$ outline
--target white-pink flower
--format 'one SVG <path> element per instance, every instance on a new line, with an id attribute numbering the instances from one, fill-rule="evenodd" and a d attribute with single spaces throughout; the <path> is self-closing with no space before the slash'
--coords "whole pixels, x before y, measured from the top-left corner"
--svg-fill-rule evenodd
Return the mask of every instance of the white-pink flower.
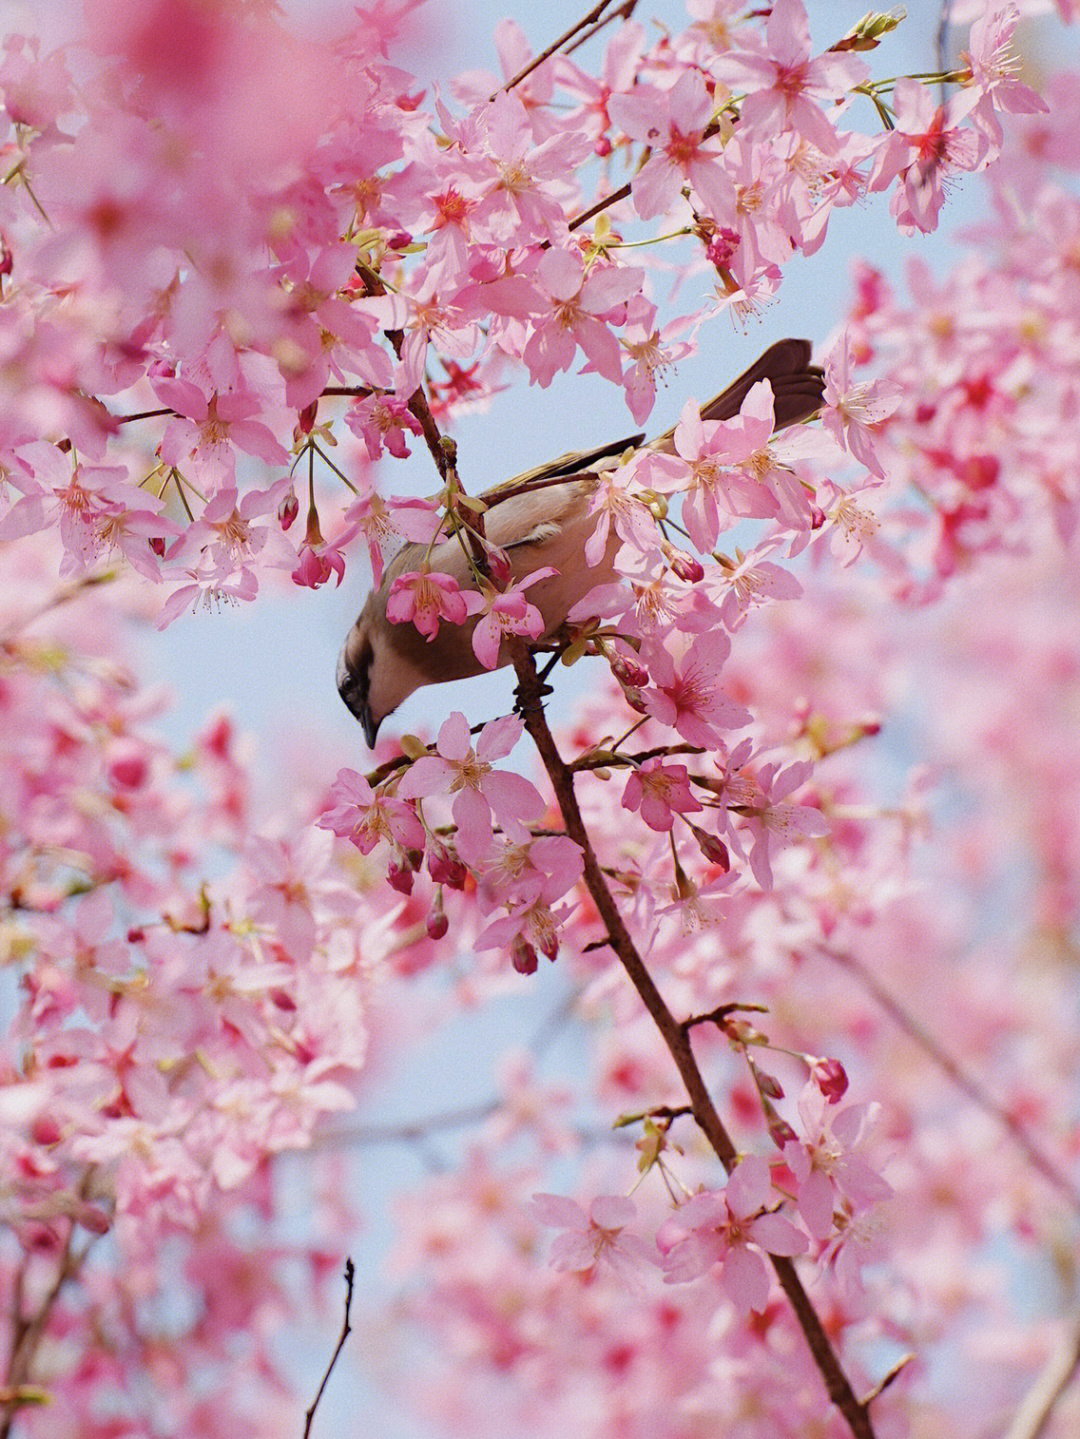
<path id="1" fill-rule="evenodd" d="M 772 1188 L 768 1163 L 760 1156 L 749 1156 L 736 1166 L 723 1190 L 703 1192 L 688 1200 L 663 1224 L 657 1234 L 666 1280 L 670 1283 L 688 1282 L 705 1274 L 717 1264 L 721 1266 L 720 1287 L 742 1316 L 765 1310 L 769 1294 L 769 1272 L 762 1252 L 786 1256 L 804 1253 L 810 1247 L 806 1236 L 772 1207 L 780 1203 Z"/>
<path id="2" fill-rule="evenodd" d="M 517 716 L 506 716 L 484 726 L 474 750 L 467 720 L 461 712 L 453 712 L 440 728 L 435 753 L 416 759 L 398 786 L 398 794 L 404 799 L 424 799 L 436 794 L 453 793 L 453 814 L 457 830 L 457 850 L 469 864 L 481 861 L 492 846 L 493 818 L 515 839 L 528 838 L 527 823 L 540 815 L 545 807 L 542 797 L 531 782 L 513 771 L 495 769 L 492 763 L 510 753 L 523 731 L 523 723 Z"/>

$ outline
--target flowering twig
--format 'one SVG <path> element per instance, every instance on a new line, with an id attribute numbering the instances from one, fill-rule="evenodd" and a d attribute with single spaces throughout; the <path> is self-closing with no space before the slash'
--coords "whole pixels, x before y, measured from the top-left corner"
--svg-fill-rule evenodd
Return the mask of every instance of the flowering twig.
<path id="1" fill-rule="evenodd" d="M 518 707 L 550 779 L 568 834 L 582 848 L 585 883 L 607 930 L 607 940 L 656 1025 L 676 1065 L 690 1101 L 693 1116 L 727 1173 L 733 1171 L 738 1159 L 736 1148 L 714 1105 L 692 1051 L 688 1029 L 673 1016 L 640 955 L 623 920 L 593 848 L 574 791 L 573 773 L 559 752 L 544 713 L 540 680 L 533 656 L 522 638 L 511 640 L 514 668 L 518 677 Z M 770 1254 L 769 1259 L 805 1337 L 833 1404 L 840 1411 L 856 1439 L 874 1439 L 867 1405 L 857 1398 L 791 1260 Z"/>

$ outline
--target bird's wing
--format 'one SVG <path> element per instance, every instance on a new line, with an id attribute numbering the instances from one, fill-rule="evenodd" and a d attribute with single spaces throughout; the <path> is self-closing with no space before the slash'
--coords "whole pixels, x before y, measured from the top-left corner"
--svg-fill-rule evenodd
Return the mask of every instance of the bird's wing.
<path id="1" fill-rule="evenodd" d="M 502 491 L 515 490 L 526 484 L 537 484 L 543 481 L 576 474 L 598 464 L 605 459 L 618 456 L 640 445 L 645 437 L 644 432 L 588 450 L 568 452 L 551 461 L 519 474 L 484 492 L 482 498 L 490 505 L 501 504 L 500 495 Z"/>

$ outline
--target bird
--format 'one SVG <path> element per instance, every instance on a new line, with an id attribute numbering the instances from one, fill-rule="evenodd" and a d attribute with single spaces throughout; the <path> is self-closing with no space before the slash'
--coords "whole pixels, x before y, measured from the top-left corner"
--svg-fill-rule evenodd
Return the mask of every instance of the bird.
<path id="1" fill-rule="evenodd" d="M 576 602 L 594 586 L 614 580 L 613 560 L 620 543 L 613 529 L 603 562 L 590 568 L 584 561 L 584 545 L 595 524 L 587 506 L 600 474 L 620 464 L 627 453 L 644 447 L 644 432 L 592 449 L 568 454 L 518 475 L 483 494 L 485 540 L 506 552 L 513 584 L 546 565 L 559 572 L 534 584 L 528 596 L 544 618 L 544 630 L 534 644 L 550 643 Z M 419 687 L 475 676 L 485 670 L 472 648 L 473 617 L 460 626 L 443 622 L 429 642 L 412 623 L 392 623 L 386 613 L 391 586 L 397 576 L 423 568 L 452 575 L 462 590 L 478 588 L 460 536 L 443 529 L 433 544 L 407 543 L 394 556 L 345 639 L 337 666 L 337 686 L 344 703 L 360 722 L 368 748 L 373 749 L 382 721 Z M 777 431 L 810 418 L 822 407 L 824 372 L 811 363 L 811 343 L 790 337 L 773 344 L 756 362 L 700 410 L 704 421 L 724 420 L 736 415 L 753 384 L 768 379 L 773 391 Z M 674 453 L 674 428 L 647 444 L 654 451 Z M 500 647 L 498 667 L 510 662 L 509 646 Z"/>

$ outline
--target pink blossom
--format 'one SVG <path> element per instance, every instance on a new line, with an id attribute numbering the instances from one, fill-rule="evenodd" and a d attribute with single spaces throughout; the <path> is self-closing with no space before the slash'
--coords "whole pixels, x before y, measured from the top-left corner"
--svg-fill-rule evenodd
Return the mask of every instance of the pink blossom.
<path id="1" fill-rule="evenodd" d="M 368 483 L 361 488 L 361 494 L 344 513 L 345 532 L 360 530 L 367 543 L 375 587 L 381 584 L 384 564 L 384 546 L 400 536 L 415 542 L 428 544 L 437 536 L 441 521 L 440 512 L 431 501 L 409 497 L 391 496 L 385 499 Z"/>
<path id="2" fill-rule="evenodd" d="M 774 0 L 766 28 L 767 52 L 761 56 L 743 51 L 733 57 L 736 81 L 748 93 L 741 107 L 742 124 L 758 134 L 771 134 L 788 127 L 803 136 L 825 154 L 831 154 L 838 142 L 835 129 L 820 108 L 822 102 L 835 100 L 866 79 L 866 66 L 854 54 L 828 53 L 813 59 L 807 14 L 802 0 Z"/>
<path id="3" fill-rule="evenodd" d="M 636 1206 L 625 1196 L 600 1196 L 592 1200 L 587 1214 L 575 1201 L 553 1194 L 534 1194 L 532 1212 L 541 1224 L 564 1231 L 553 1242 L 549 1261 L 552 1268 L 562 1272 L 592 1272 L 603 1264 L 622 1277 L 638 1281 L 641 1270 L 656 1263 L 644 1239 L 626 1231 L 636 1216 Z"/>
<path id="4" fill-rule="evenodd" d="M 642 818 L 650 828 L 660 831 L 671 831 L 675 814 L 699 812 L 703 807 L 690 790 L 686 765 L 665 763 L 659 756 L 645 761 L 630 772 L 622 797 L 622 807 L 631 811 L 640 809 Z"/>
<path id="5" fill-rule="evenodd" d="M 463 624 L 470 613 L 476 612 L 483 603 L 477 592 L 462 592 L 456 580 L 450 575 L 436 571 L 408 571 L 396 577 L 391 585 L 386 612 L 391 623 L 413 623 L 419 632 L 430 642 L 436 637 L 442 620 L 453 624 Z"/>
<path id="6" fill-rule="evenodd" d="M 797 1210 L 812 1236 L 824 1241 L 833 1234 L 834 1207 L 846 1201 L 851 1214 L 865 1211 L 892 1195 L 892 1188 L 871 1166 L 860 1150 L 865 1143 L 877 1111 L 875 1106 L 849 1105 L 837 1111 L 816 1082 L 806 1085 L 798 1105 L 805 1138 L 784 1145 L 784 1158 L 798 1181 Z"/>
<path id="7" fill-rule="evenodd" d="M 522 356 L 534 381 L 546 388 L 557 373 L 570 369 L 580 346 L 588 361 L 587 368 L 618 384 L 623 373 L 618 343 L 609 325 L 614 315 L 621 315 L 621 306 L 640 292 L 644 274 L 643 270 L 609 263 L 587 267 L 578 249 L 552 248 L 543 253 L 534 275 L 541 289 L 538 317 L 533 320 L 533 330 Z"/>
<path id="8" fill-rule="evenodd" d="M 535 787 L 522 776 L 511 771 L 495 769 L 492 762 L 509 754 L 522 734 L 523 724 L 518 717 L 508 716 L 485 725 L 473 749 L 467 719 L 456 711 L 440 727 L 435 754 L 416 759 L 398 786 L 398 794 L 404 799 L 421 799 L 444 793 L 454 794 L 453 813 L 457 829 L 457 848 L 467 863 L 478 863 L 492 847 L 492 816 L 514 837 L 524 839 L 527 833 L 523 826 L 542 812 L 545 804 Z"/>
<path id="9" fill-rule="evenodd" d="M 388 841 L 405 850 L 424 850 L 425 832 L 413 805 L 381 788 L 373 789 L 368 780 L 353 770 L 344 769 L 339 771 L 330 791 L 331 806 L 320 815 L 318 823 L 321 827 L 349 840 L 364 854 L 370 853 L 380 841 Z"/>
<path id="10" fill-rule="evenodd" d="M 364 440 L 369 458 L 374 461 L 381 456 L 384 446 L 396 458 L 407 458 L 410 452 L 405 441 L 405 431 L 421 436 L 423 428 L 409 410 L 406 399 L 392 395 L 372 395 L 358 401 L 346 414 L 346 424 Z"/>
<path id="11" fill-rule="evenodd" d="M 769 1295 L 769 1272 L 762 1253 L 792 1256 L 806 1252 L 809 1246 L 806 1238 L 785 1216 L 766 1207 L 776 1202 L 767 1162 L 759 1156 L 748 1156 L 735 1167 L 723 1191 L 699 1193 L 687 1201 L 661 1227 L 657 1234 L 666 1281 L 679 1284 L 701 1277 L 717 1264 L 721 1265 L 720 1287 L 742 1317 L 765 1310 Z"/>
<path id="12" fill-rule="evenodd" d="M 485 590 L 481 595 L 484 608 L 474 611 L 480 615 L 473 632 L 472 647 L 477 657 L 486 668 L 493 669 L 498 665 L 500 648 L 504 636 L 511 634 L 536 639 L 544 632 L 545 622 L 540 610 L 525 599 L 524 591 L 532 585 L 559 572 L 552 567 L 546 566 L 531 573 L 505 591 Z"/>
<path id="13" fill-rule="evenodd" d="M 1002 126 L 995 111 L 1017 114 L 1048 113 L 1048 105 L 1036 92 L 1020 81 L 1017 74 L 1021 61 L 1012 52 L 1011 41 L 1020 17 L 1016 3 L 1005 3 L 989 8 L 972 22 L 968 37 L 968 49 L 964 54 L 970 68 L 972 83 L 980 93 L 980 100 L 971 113 L 972 122 L 986 134 L 993 145 L 1000 146 L 1003 138 Z"/>
<path id="14" fill-rule="evenodd" d="M 751 722 L 749 712 L 741 705 L 725 697 L 720 688 L 722 667 L 732 648 L 729 639 L 721 632 L 715 631 L 686 639 L 681 636 L 664 645 L 651 645 L 641 651 L 653 683 L 643 694 L 645 709 L 659 722 L 673 727 L 690 743 L 712 747 L 718 742 L 721 729 L 738 729 Z"/>
<path id="15" fill-rule="evenodd" d="M 755 774 L 740 772 L 724 779 L 723 796 L 729 815 L 739 818 L 739 832 L 731 831 L 741 854 L 740 834 L 744 831 L 752 837 L 750 863 L 753 874 L 763 889 L 771 889 L 774 884 L 769 852 L 773 844 L 787 844 L 800 837 L 817 838 L 829 834 L 830 825 L 818 807 L 790 803 L 786 798 L 806 782 L 813 770 L 811 761 L 798 761 L 784 769 L 776 762 L 765 764 Z"/>
<path id="16" fill-rule="evenodd" d="M 826 359 L 825 409 L 822 415 L 823 424 L 843 449 L 848 450 L 877 478 L 884 479 L 885 474 L 875 449 L 874 441 L 884 422 L 899 406 L 903 397 L 900 385 L 884 380 L 855 382 L 851 377 L 850 338 L 846 333 Z"/>
<path id="17" fill-rule="evenodd" d="M 673 206 L 685 182 L 689 180 L 709 215 L 721 221 L 734 210 L 734 193 L 721 161 L 722 149 L 719 139 L 705 139 L 705 132 L 713 115 L 714 103 L 700 74 L 693 70 L 681 74 L 669 92 L 640 82 L 629 94 L 612 95 L 607 105 L 611 117 L 631 138 L 645 142 L 652 153 L 632 181 L 632 192 L 637 213 L 645 220 L 665 212 Z"/>
<path id="18" fill-rule="evenodd" d="M 973 171 L 985 163 L 987 143 L 976 131 L 960 129 L 960 122 L 970 114 L 979 97 L 975 91 L 968 91 L 939 107 L 925 84 L 904 78 L 898 80 L 894 89 L 895 125 L 878 157 L 870 182 L 871 190 L 884 190 L 897 176 L 901 180 L 890 206 L 902 231 L 910 234 L 915 228 L 928 233 L 936 228 L 947 185 L 955 171 Z"/>

